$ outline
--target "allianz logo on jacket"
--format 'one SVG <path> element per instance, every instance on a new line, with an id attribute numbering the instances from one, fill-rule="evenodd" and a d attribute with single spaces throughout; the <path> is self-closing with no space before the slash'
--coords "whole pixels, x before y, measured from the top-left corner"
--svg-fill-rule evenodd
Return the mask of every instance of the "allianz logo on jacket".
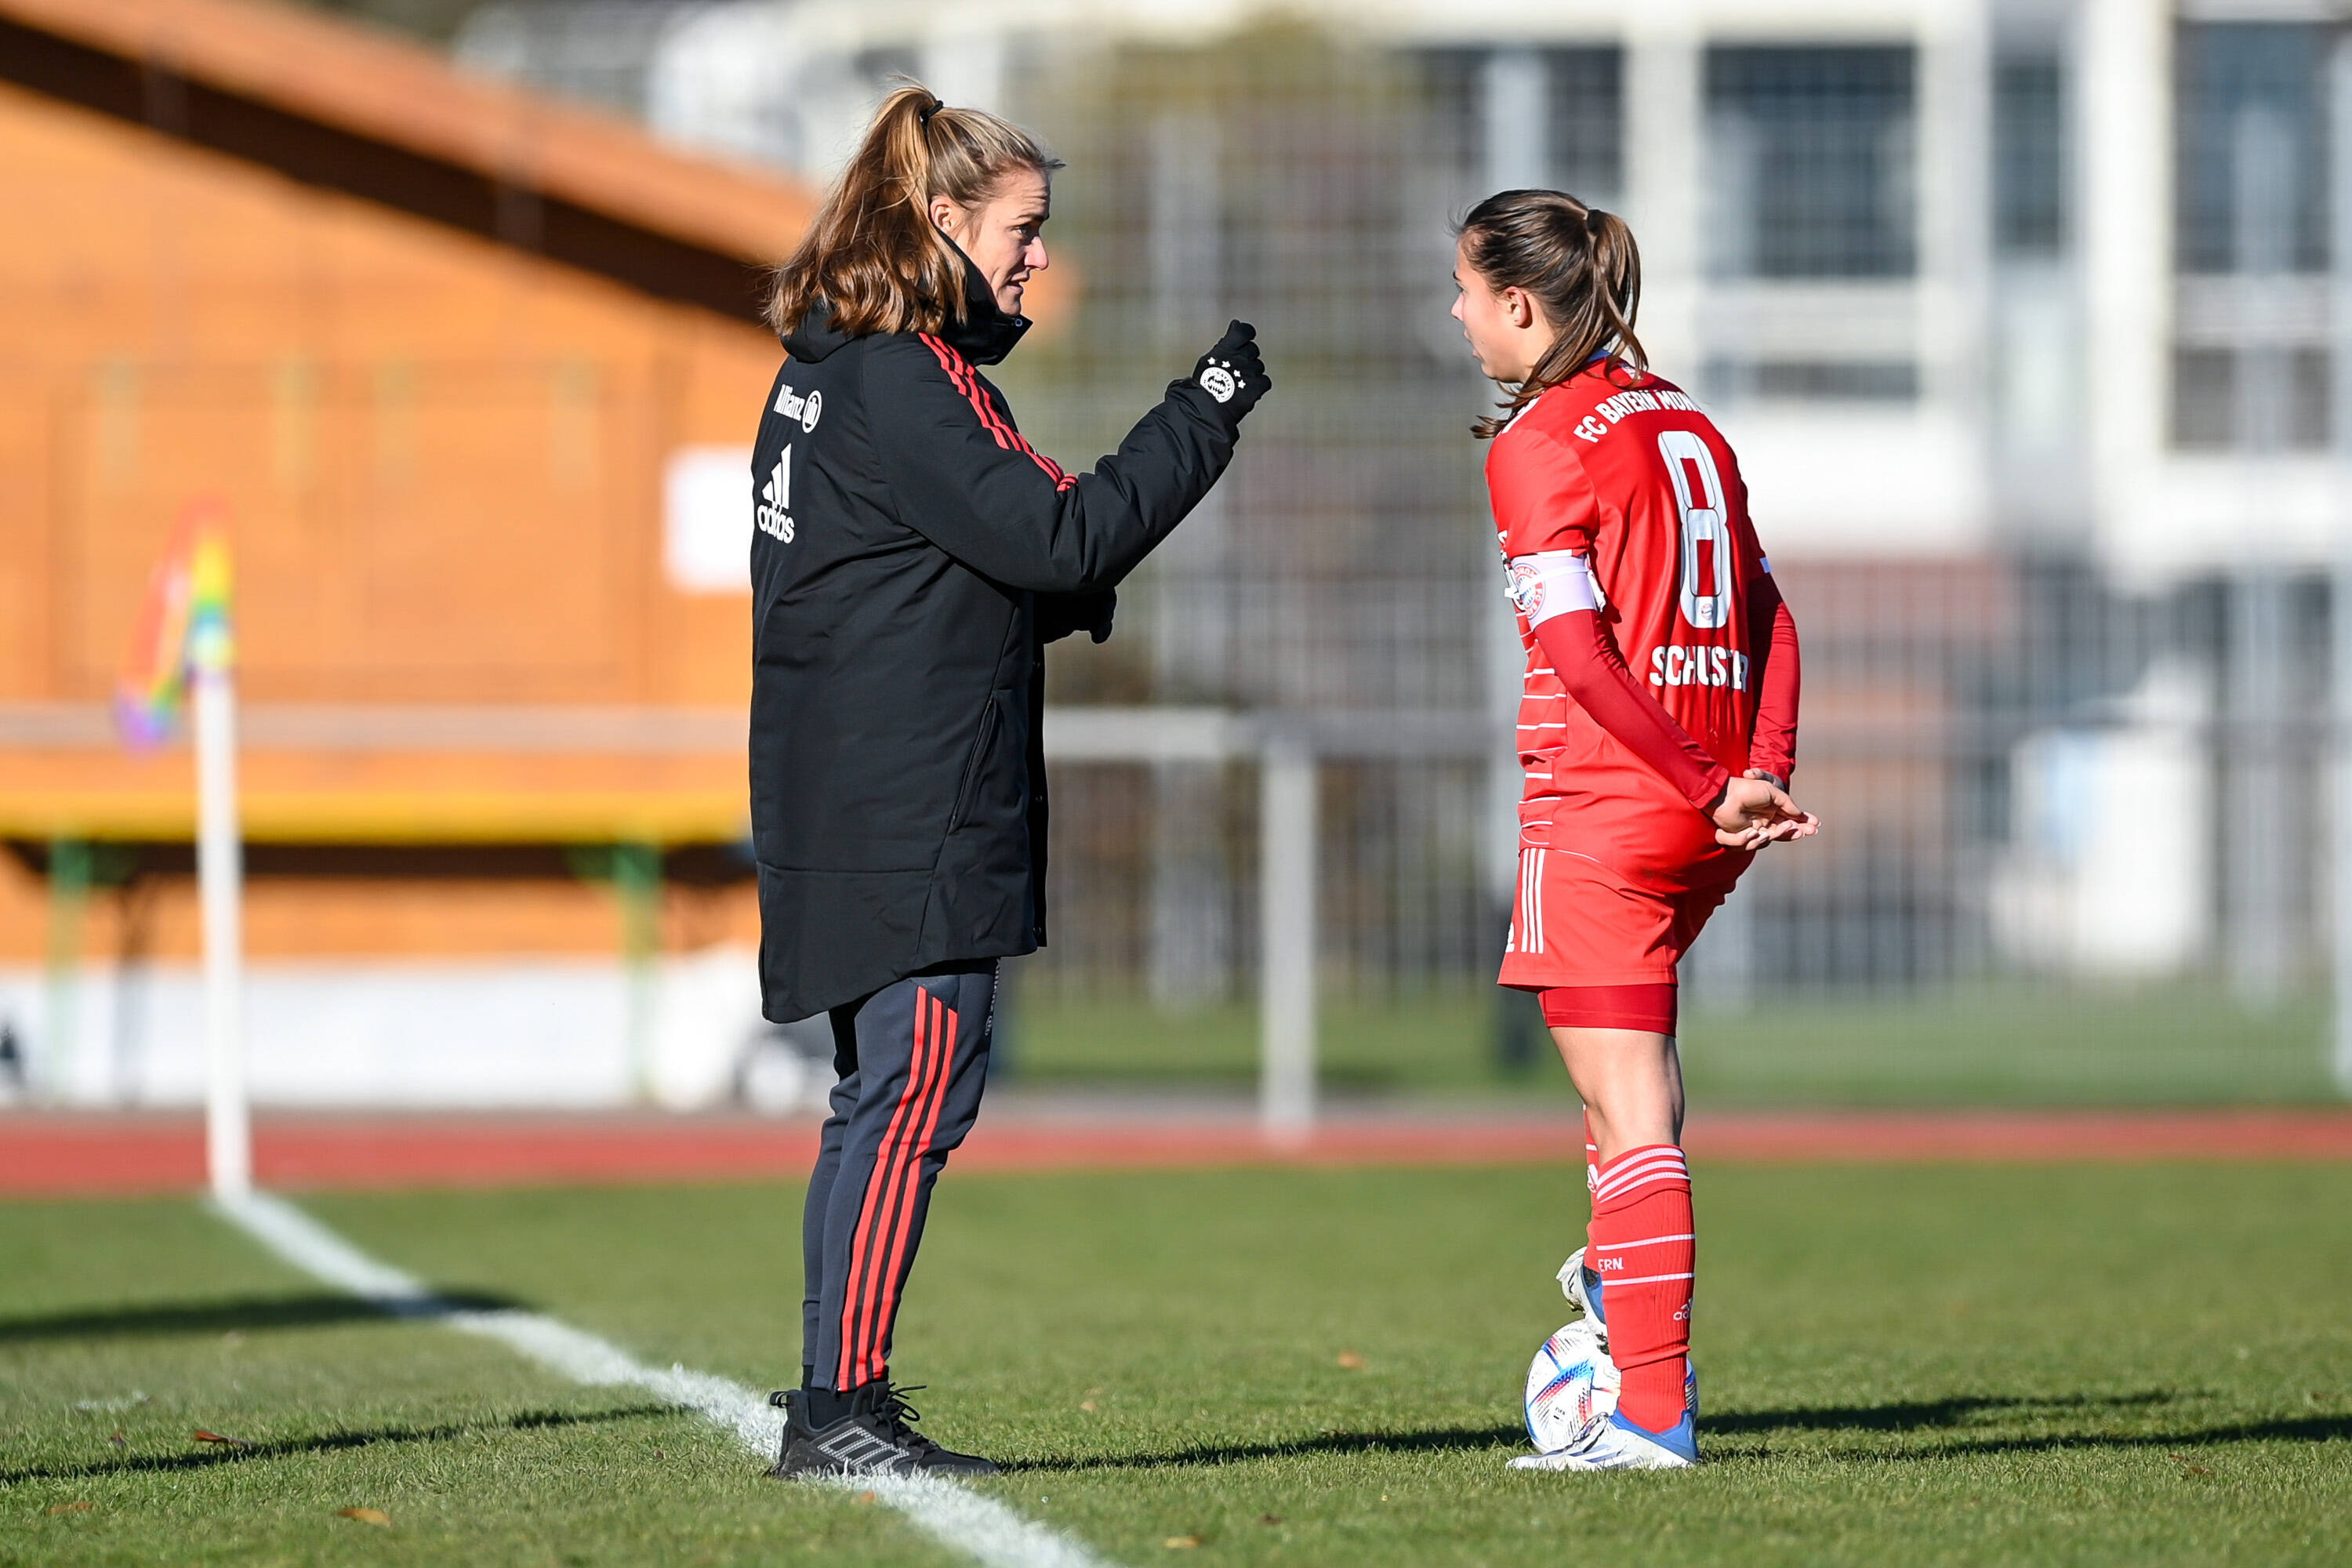
<path id="1" fill-rule="evenodd" d="M 781 416 L 799 422 L 804 433 L 812 433 L 819 422 L 822 407 L 822 393 L 814 390 L 803 396 L 796 394 L 790 384 L 781 384 L 773 405 L 773 411 Z"/>

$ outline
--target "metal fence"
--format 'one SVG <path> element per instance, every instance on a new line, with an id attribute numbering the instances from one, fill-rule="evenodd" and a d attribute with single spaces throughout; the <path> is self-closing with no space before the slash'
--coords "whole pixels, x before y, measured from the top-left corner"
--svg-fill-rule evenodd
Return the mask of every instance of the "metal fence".
<path id="1" fill-rule="evenodd" d="M 1202 702 L 1276 717 L 1276 728 L 1314 731 L 1320 752 L 1319 926 L 1327 975 L 1391 990 L 1458 986 L 1500 950 L 1489 915 L 1488 654 L 1496 579 L 1469 424 L 1486 397 L 1450 319 L 1451 220 L 1475 196 L 1465 59 L 1340 45 L 1306 28 L 1276 28 L 1220 48 L 1120 51 L 1083 77 L 1041 65 L 1018 105 L 1071 161 L 1057 191 L 1059 242 L 1086 281 L 1078 326 L 1006 364 L 1003 378 L 1027 426 L 1074 457 L 1103 450 L 1234 313 L 1258 325 L 1281 390 L 1253 416 L 1244 461 L 1123 594 L 1120 635 L 1104 647 L 1056 655 L 1056 701 Z M 1256 789 L 1248 764 L 1057 769 L 1056 946 L 1024 978 L 1031 999 L 1131 995 L 1192 1007 L 1253 994 L 1256 975 Z M 1570 50 L 1569 63 L 1608 87 L 1614 79 Z"/>
<path id="2" fill-rule="evenodd" d="M 1764 854 L 1685 964 L 1686 1007 L 1700 1035 L 1774 1041 L 1738 1075 L 1749 1098 L 2300 1099 L 2331 1094 L 2321 1008 L 2326 963 L 2324 669 L 2328 626 L 2321 584 L 2284 578 L 2258 594 L 2214 581 L 2147 597 L 2119 593 L 2077 564 L 2015 559 L 1928 566 L 1799 562 L 1778 571 L 1805 634 L 1807 693 L 1797 794 L 1829 822 L 1822 838 Z M 1526 1060 L 1530 1029 L 1488 998 L 1506 920 L 1488 873 L 1493 780 L 1517 776 L 1486 748 L 1484 720 L 1423 710 L 1265 711 L 1265 732 L 1297 736 L 1319 757 L 1313 928 L 1325 1063 L 1367 1069 L 1349 1033 L 1400 1007 L 1447 1036 L 1430 1044 L 1450 1067 L 1387 1074 L 1467 1084 Z M 1052 946 L 1023 966 L 1018 989 L 1052 1072 L 1117 1077 L 1125 1068 L 1114 1044 L 1066 1039 L 1072 1028 L 1119 1031 L 1138 1008 L 1200 1025 L 1260 994 L 1267 847 L 1254 752 L 1219 762 L 1055 761 Z M 1240 1070 L 1242 1057 L 1198 1029 L 1203 1069 Z"/>
<path id="3" fill-rule="evenodd" d="M 1052 235 L 1080 308 L 1002 369 L 1025 428 L 1067 462 L 1087 461 L 1236 313 L 1259 324 L 1277 384 L 1220 490 L 1123 591 L 1118 637 L 1054 656 L 1055 704 L 1213 708 L 1315 744 L 1316 949 L 1326 1062 L 1369 1080 L 1471 1082 L 1528 1054 L 1528 1020 L 1489 999 L 1508 899 L 1511 763 L 1498 756 L 1516 680 L 1470 421 L 1491 402 L 1448 319 L 1451 220 L 1493 188 L 1554 183 L 1643 216 L 1641 182 L 1682 157 L 1703 211 L 1664 292 L 1675 375 L 1714 402 L 1731 437 L 1802 419 L 1863 455 L 1907 410 L 1947 421 L 1945 485 L 1981 488 L 1993 525 L 1925 551 L 1847 522 L 1775 556 L 1805 640 L 1806 692 L 1798 795 L 1828 820 L 1821 840 L 1765 856 L 1687 966 L 1693 1039 L 1739 1039 L 1758 1066 L 1693 1068 L 1751 1096 L 2272 1098 L 2333 1094 L 2324 1038 L 2327 595 L 2306 552 L 2125 582 L 2104 572 L 2089 511 L 2082 216 L 2084 62 L 2059 23 L 1953 43 L 1825 45 L 1795 25 L 1686 47 L 1448 45 L 1431 11 L 1423 40 L 1283 22 L 1200 43 L 997 36 L 953 55 L 851 26 L 844 6 L 702 8 L 660 61 L 646 89 L 681 133 L 824 171 L 818 149 L 890 69 L 984 64 L 1001 106 L 1065 154 Z M 1154 758 L 1150 750 L 1055 762 L 1054 946 L 1018 974 L 1025 1058 L 1035 1071 L 1239 1070 L 1260 982 L 1262 822 L 1255 756 Z M 2240 461 L 2251 536 L 2262 534 L 2273 469 L 2328 431 L 2324 29 L 2182 24 L 2171 53 L 2179 226 L 2168 332 L 2173 404 L 2164 450 Z M 1802 519 L 1766 489 L 1753 498 L 1766 543 Z"/>
<path id="4" fill-rule="evenodd" d="M 1120 423 L 1230 310 L 1258 321 L 1279 383 L 1220 496 L 1131 584 L 1113 644 L 1057 656 L 1058 701 L 1193 702 L 1286 717 L 1335 740 L 1320 773 L 1318 943 L 1327 1058 L 1347 1055 L 1351 1016 L 1449 995 L 1464 1076 L 1525 1052 L 1526 1026 L 1484 999 L 1503 938 L 1496 807 L 1517 780 L 1462 728 L 1497 715 L 1495 558 L 1468 423 L 1487 399 L 1447 318 L 1448 221 L 1486 188 L 1475 98 L 1510 87 L 1458 55 L 1352 47 L 1302 31 L 1220 49 L 1120 51 L 1074 90 L 1066 73 L 1041 70 L 1016 104 L 1070 159 L 1055 227 L 1087 280 L 1079 327 L 1005 367 L 1016 407 L 1044 443 L 1076 458 L 1114 445 Z M 1820 841 L 1767 854 L 1687 967 L 1695 1027 L 1750 1034 L 1765 1018 L 1844 1017 L 1813 1033 L 1843 1039 L 1805 1092 L 1834 1097 L 1840 1069 L 1937 1083 L 1950 1063 L 1888 1068 L 1928 1035 L 2037 1057 L 1989 1068 L 1989 1093 L 2210 1098 L 2242 1081 L 2269 1095 L 2329 1092 L 2314 994 L 2323 979 L 2320 778 L 2327 628 L 2321 584 L 2280 571 L 2138 591 L 2109 581 L 2059 533 L 1928 560 L 1799 553 L 1779 570 L 1805 636 L 1807 683 L 1800 795 L 1830 822 Z M 1257 793 L 1247 764 L 1057 764 L 1054 947 L 1026 966 L 1022 994 L 1047 1036 L 1055 1011 L 1120 1005 L 1196 1014 L 1255 994 Z M 1912 268 L 1910 187 L 1912 70 L 1905 51 L 1715 48 L 1704 82 L 1717 169 L 1814 213 L 1802 236 L 1766 223 L 1718 272 L 1878 277 Z M 2062 225 L 2034 205 L 2034 148 L 2052 140 L 2046 62 L 2010 61 L 2011 227 L 2044 249 Z M 1878 381 L 1704 374 L 1738 441 L 1743 399 L 1916 398 L 1917 372 L 1873 363 Z M 1570 116 L 1549 161 L 1613 185 L 1621 149 Z M 1607 51 L 1557 50 L 1549 68 L 1605 100 L 1619 81 Z M 1769 546 L 1775 503 L 1756 498 Z"/>

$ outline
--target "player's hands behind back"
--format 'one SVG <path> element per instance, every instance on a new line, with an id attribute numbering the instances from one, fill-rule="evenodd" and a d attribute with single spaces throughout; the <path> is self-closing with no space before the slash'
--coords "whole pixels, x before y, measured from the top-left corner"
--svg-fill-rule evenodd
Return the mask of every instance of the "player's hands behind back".
<path id="1" fill-rule="evenodd" d="M 1760 849 L 1766 844 L 1813 836 L 1820 830 L 1819 817 L 1799 808 L 1778 780 L 1761 770 L 1750 769 L 1742 776 L 1729 781 L 1709 814 L 1715 826 L 1717 843 L 1727 847 L 1748 850 Z"/>

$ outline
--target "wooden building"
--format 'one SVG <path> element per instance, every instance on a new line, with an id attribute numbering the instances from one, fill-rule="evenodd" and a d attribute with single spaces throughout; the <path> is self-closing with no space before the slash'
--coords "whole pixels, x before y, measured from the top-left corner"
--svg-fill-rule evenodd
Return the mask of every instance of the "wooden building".
<path id="1" fill-rule="evenodd" d="M 265 0 L 0 0 L 0 968 L 66 970 L 116 959 L 184 963 L 195 953 L 192 764 L 184 744 L 136 755 L 116 742 L 107 708 L 146 583 L 176 513 L 199 496 L 225 498 L 233 521 L 249 858 L 248 948 L 256 962 L 677 951 L 751 940 L 742 731 L 748 680 L 748 481 L 739 463 L 780 350 L 756 317 L 761 267 L 790 247 L 814 207 L 809 193 L 769 174 L 678 153 L 622 122 L 471 78 L 427 51 Z"/>

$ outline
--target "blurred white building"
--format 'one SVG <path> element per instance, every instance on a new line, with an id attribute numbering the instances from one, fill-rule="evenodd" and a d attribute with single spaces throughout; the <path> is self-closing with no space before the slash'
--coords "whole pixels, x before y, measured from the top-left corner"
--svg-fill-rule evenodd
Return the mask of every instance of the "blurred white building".
<path id="1" fill-rule="evenodd" d="M 2006 528 L 2053 543 L 2087 531 L 2112 568 L 2139 583 L 2236 564 L 2259 549 L 2284 563 L 2317 561 L 2330 528 L 2324 436 L 2325 239 L 2321 212 L 2325 31 L 2346 6 L 2311 0 L 1660 0 L 1636 7 L 1583 0 L 1466 7 L 1443 0 L 736 0 L 663 5 L 503 0 L 478 10 L 457 41 L 468 61 L 635 106 L 667 136 L 829 174 L 892 74 L 915 74 L 950 100 L 1016 110 L 1010 78 L 1023 63 L 1067 71 L 1121 44 L 1197 44 L 1280 16 L 1444 58 L 1463 78 L 1464 112 L 1516 145 L 1486 149 L 1486 163 L 1526 182 L 1559 183 L 1626 213 L 1645 249 L 1644 334 L 1662 363 L 1697 368 L 1732 417 L 1782 550 L 1860 553 L 1973 552 Z M 2279 413 L 2274 468 L 2256 506 L 2231 447 L 2235 350 L 2284 352 L 2295 395 Z M 2256 308 L 2231 279 L 2272 274 Z"/>
<path id="2" fill-rule="evenodd" d="M 1840 886 L 1772 893 L 1821 910 L 1822 978 L 1958 973 L 1964 949 L 2078 972 L 2176 973 L 2223 950 L 2242 990 L 2273 995 L 2312 953 L 2317 839 L 2307 826 L 2320 620 L 2309 603 L 2336 527 L 2329 405 L 2326 70 L 2347 5 L 2324 0 L 1500 0 L 1477 7 L 1434 0 L 728 0 L 634 9 L 646 47 L 636 107 L 664 134 L 829 174 L 892 74 L 916 73 L 950 100 L 1034 112 L 1040 83 L 1104 76 L 1137 51 L 1198 49 L 1301 20 L 1403 65 L 1454 169 L 1405 219 L 1413 267 L 1443 266 L 1444 214 L 1506 184 L 1559 184 L 1627 215 L 1644 250 L 1643 336 L 1655 362 L 1707 398 L 1738 449 L 1775 559 L 1815 571 L 1808 626 L 1822 632 L 1817 731 L 1861 764 L 1927 745 L 1937 782 L 1887 773 L 1841 805 L 1880 859 L 1840 861 Z M 1143 241 L 1158 310 L 1188 318 L 1250 301 L 1198 279 L 1233 268 L 1236 216 L 1217 226 L 1216 127 L 1139 101 L 1142 151 L 1122 169 L 1152 185 Z M 1192 652 L 1163 636 L 1157 690 L 1216 690 L 1232 668 L 1283 664 L 1248 648 L 1247 500 L 1169 564 L 1168 623 L 1221 629 Z M 614 96 L 564 60 L 565 26 L 594 27 L 597 5 L 503 0 L 477 13 L 459 50 L 482 64 Z M 2150 798 L 2176 800 L 2195 824 L 2142 846 L 2056 826 L 2060 802 Z M 1890 795 L 1926 789 L 1915 806 L 1955 819 L 1941 848 L 1901 847 Z M 1384 613 L 1401 659 L 1441 666 L 1454 655 L 1392 634 L 1423 622 L 1402 595 Z M 1493 691 L 1507 688 L 1512 653 L 1488 631 Z M 1227 701 L 1333 701 L 1286 687 Z M 1892 958 L 1879 928 L 1911 921 Z M 1211 249 L 1178 267 L 1179 240 Z"/>

